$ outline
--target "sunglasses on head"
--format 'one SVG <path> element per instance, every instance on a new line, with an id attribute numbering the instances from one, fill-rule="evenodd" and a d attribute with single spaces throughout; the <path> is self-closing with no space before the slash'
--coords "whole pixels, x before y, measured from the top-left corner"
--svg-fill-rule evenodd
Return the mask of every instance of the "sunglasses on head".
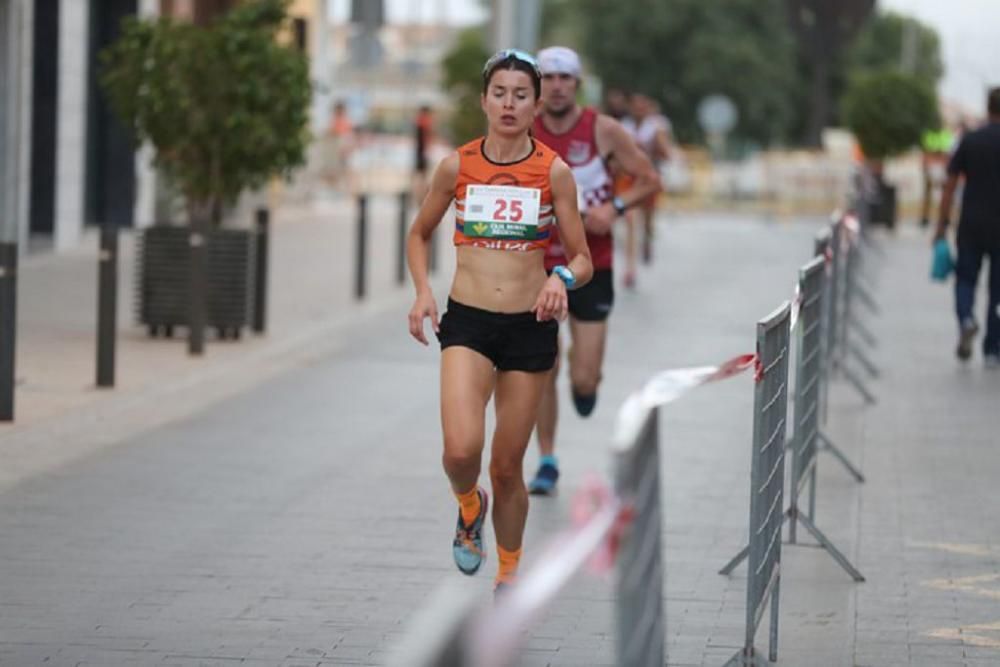
<path id="1" fill-rule="evenodd" d="M 519 49 L 504 49 L 499 51 L 489 58 L 484 66 L 482 73 L 484 77 L 489 74 L 492 69 L 504 61 L 512 58 L 529 65 L 533 68 L 540 79 L 541 75 L 537 60 L 530 54 Z"/>

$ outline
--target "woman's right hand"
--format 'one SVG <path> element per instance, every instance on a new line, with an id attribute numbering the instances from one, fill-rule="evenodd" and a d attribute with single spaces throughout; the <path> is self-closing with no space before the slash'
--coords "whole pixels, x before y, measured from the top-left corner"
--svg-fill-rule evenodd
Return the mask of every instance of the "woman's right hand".
<path id="1" fill-rule="evenodd" d="M 432 328 L 435 333 L 439 333 L 439 319 L 435 300 L 433 294 L 430 290 L 426 290 L 419 293 L 409 313 L 409 332 L 415 339 L 425 345 L 429 344 L 423 329 L 423 319 L 430 317 Z"/>

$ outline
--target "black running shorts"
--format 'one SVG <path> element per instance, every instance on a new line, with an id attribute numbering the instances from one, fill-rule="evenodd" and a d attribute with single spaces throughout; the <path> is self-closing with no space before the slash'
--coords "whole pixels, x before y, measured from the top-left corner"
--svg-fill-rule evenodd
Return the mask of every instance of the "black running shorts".
<path id="1" fill-rule="evenodd" d="M 580 288 L 568 291 L 568 307 L 570 315 L 580 321 L 597 322 L 606 320 L 612 311 L 614 300 L 613 271 L 610 269 L 594 270 L 592 280 Z"/>
<path id="2" fill-rule="evenodd" d="M 449 299 L 446 312 L 441 319 L 437 336 L 442 350 L 452 346 L 463 346 L 478 352 L 491 360 L 496 368 L 501 371 L 545 372 L 553 368 L 557 353 L 558 323 L 554 320 L 538 322 L 533 312 L 526 312 L 510 314 L 493 312 L 465 305 Z"/>

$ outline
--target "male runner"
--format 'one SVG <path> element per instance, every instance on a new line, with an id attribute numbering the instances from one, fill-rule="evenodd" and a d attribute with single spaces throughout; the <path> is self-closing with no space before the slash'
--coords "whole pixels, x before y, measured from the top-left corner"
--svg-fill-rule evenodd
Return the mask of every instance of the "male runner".
<path id="1" fill-rule="evenodd" d="M 612 224 L 630 208 L 660 190 L 659 178 L 651 163 L 618 121 L 591 108 L 581 108 L 576 101 L 581 72 L 579 56 L 571 49 L 556 46 L 542 50 L 537 57 L 542 75 L 542 110 L 535 123 L 534 136 L 557 153 L 570 166 L 577 184 L 579 204 L 595 273 L 589 284 L 570 293 L 569 302 L 571 346 L 568 355 L 572 398 L 577 412 L 584 417 L 590 415 L 595 407 L 603 360 L 607 330 L 607 319 L 612 309 L 614 294 L 612 269 L 613 253 Z M 537 430 L 541 459 L 539 470 L 529 486 L 531 494 L 546 495 L 554 490 L 559 473 L 554 451 L 558 404 L 556 386 L 559 364 L 558 359 L 541 398 Z M 630 189 L 616 196 L 613 191 L 613 181 L 607 165 L 612 158 L 635 181 Z M 550 269 L 566 261 L 561 243 L 554 237 L 546 255 L 546 268 Z"/>

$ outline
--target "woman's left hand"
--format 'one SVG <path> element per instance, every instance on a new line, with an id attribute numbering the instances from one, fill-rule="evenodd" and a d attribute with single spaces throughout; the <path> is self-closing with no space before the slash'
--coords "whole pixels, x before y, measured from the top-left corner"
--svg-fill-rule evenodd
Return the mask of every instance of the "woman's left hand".
<path id="1" fill-rule="evenodd" d="M 553 319 L 561 321 L 566 319 L 568 312 L 568 298 L 566 288 L 562 280 L 554 274 L 547 279 L 542 288 L 531 311 L 535 313 L 537 321 L 547 321 Z"/>

